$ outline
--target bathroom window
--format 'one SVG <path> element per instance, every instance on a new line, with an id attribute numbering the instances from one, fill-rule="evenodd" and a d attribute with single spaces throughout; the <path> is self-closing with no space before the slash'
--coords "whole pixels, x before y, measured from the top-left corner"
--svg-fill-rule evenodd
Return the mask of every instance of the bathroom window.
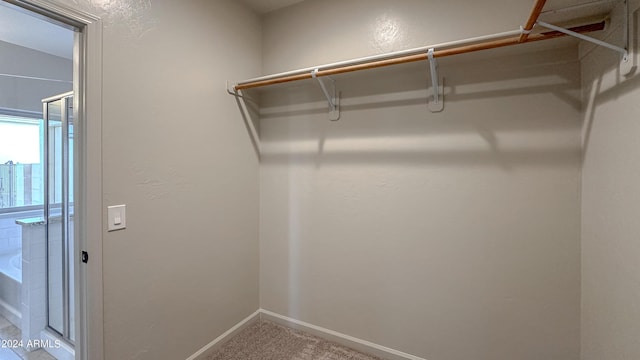
<path id="1" fill-rule="evenodd" d="M 0 210 L 36 206 L 41 206 L 43 202 L 43 179 L 42 175 L 43 135 L 42 120 L 30 117 L 0 114 Z"/>

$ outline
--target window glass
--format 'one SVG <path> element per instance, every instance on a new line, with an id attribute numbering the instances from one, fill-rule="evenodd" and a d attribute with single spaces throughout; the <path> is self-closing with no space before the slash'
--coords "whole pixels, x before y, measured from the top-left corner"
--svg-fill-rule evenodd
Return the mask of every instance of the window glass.
<path id="1" fill-rule="evenodd" d="M 0 115 L 0 209 L 37 205 L 43 204 L 42 151 L 43 139 L 42 120 L 8 115 Z"/>

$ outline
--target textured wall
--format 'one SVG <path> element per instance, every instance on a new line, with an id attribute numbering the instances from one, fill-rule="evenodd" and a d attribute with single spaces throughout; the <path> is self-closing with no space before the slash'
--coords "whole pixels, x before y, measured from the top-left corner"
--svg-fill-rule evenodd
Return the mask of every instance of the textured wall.
<path id="1" fill-rule="evenodd" d="M 441 60 L 441 71 L 448 86 L 444 112 L 435 115 L 427 110 L 427 63 L 422 63 L 335 77 L 342 94 L 342 118 L 329 123 L 318 86 L 310 82 L 278 86 L 262 92 L 260 129 L 263 148 L 261 164 L 261 306 L 266 309 L 432 360 L 469 359 L 579 359 L 580 232 L 580 77 L 575 48 L 544 50 L 527 47 Z M 264 25 L 264 68 L 266 72 L 286 70 L 380 52 L 370 45 L 370 24 L 374 19 L 392 16 L 400 29 L 410 29 L 400 46 L 417 46 L 514 28 L 510 16 L 501 17 L 471 34 L 463 27 L 434 27 L 427 17 L 422 23 L 414 18 L 436 16 L 428 11 L 431 4 L 412 1 L 367 3 L 360 13 L 352 10 L 358 2 L 310 1 L 267 15 Z M 482 5 L 438 2 L 442 23 L 450 15 L 482 11 Z M 520 9 L 507 9 L 504 13 L 528 14 L 529 2 Z"/>
<path id="2" fill-rule="evenodd" d="M 640 144 L 637 137 L 640 132 L 639 112 L 640 78 L 637 74 L 629 79 L 619 77 L 619 59 L 617 54 L 605 49 L 599 49 L 589 52 L 590 47 L 584 46 L 586 56 L 582 63 L 584 107 L 584 152 L 582 205 L 582 360 L 619 360 L 640 358 L 640 242 L 638 236 L 640 228 L 636 215 L 640 213 L 640 168 L 637 155 L 640 150 Z M 620 17 L 614 16 L 613 33 L 607 39 L 617 44 L 622 38 L 620 31 Z M 637 9 L 640 5 L 638 1 L 632 1 L 632 8 Z"/>
<path id="3" fill-rule="evenodd" d="M 141 359 L 185 359 L 258 308 L 258 160 L 236 102 L 224 89 L 225 80 L 257 76 L 260 70 L 260 18 L 237 1 L 217 0 L 211 1 L 117 0 L 113 1 L 65 0 L 66 4 L 94 13 L 103 19 L 103 125 L 103 205 L 127 204 L 127 229 L 103 235 L 104 315 L 105 359 L 110 360 Z"/>
<path id="4" fill-rule="evenodd" d="M 482 1 L 366 0 L 330 0 L 316 1 L 312 0 L 266 14 L 264 18 L 263 46 L 264 50 L 263 73 L 268 74 L 369 55 L 394 51 L 517 29 L 525 22 L 533 2 L 526 0 L 511 1 L 499 0 Z M 496 19 L 496 8 L 501 15 Z"/>

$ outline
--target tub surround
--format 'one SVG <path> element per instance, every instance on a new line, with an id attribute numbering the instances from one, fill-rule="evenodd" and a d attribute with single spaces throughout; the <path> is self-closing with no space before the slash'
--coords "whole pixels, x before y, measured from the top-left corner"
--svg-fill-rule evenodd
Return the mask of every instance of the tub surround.
<path id="1" fill-rule="evenodd" d="M 47 263 L 46 258 L 47 254 L 45 238 L 46 220 L 42 216 L 19 219 L 15 222 L 22 227 L 22 270 L 21 309 L 22 317 L 21 326 L 23 343 L 28 344 L 30 339 L 42 339 L 42 332 L 47 328 L 47 290 L 46 275 Z M 48 254 L 53 258 L 61 258 L 61 229 L 62 223 L 60 215 L 53 215 L 49 219 L 51 249 L 55 249 Z M 50 271 L 49 276 L 54 277 L 61 277 L 60 269 L 53 267 Z M 60 300 L 51 305 L 52 309 L 62 309 L 62 301 Z M 53 300 L 62 298 L 61 293 L 52 295 Z M 73 231 L 73 226 L 71 222 L 69 230 Z M 36 350 L 27 348 L 28 351 Z"/>
<path id="2" fill-rule="evenodd" d="M 45 225 L 46 223 L 45 219 L 42 217 L 36 217 L 32 218 L 29 218 L 16 220 L 16 224 L 23 226 L 34 226 Z"/>
<path id="3" fill-rule="evenodd" d="M 14 325 L 20 326 L 21 322 L 21 283 L 22 279 L 21 260 L 21 227 L 15 223 L 17 217 L 27 217 L 36 215 L 36 212 L 22 212 L 18 213 L 6 213 L 0 214 L 0 233 L 4 234 L 0 240 L 0 315 L 4 317 Z"/>
<path id="4" fill-rule="evenodd" d="M 47 223 L 43 216 L 37 216 L 33 217 L 18 219 L 14 222 L 18 225 L 25 226 L 41 226 Z M 61 215 L 50 215 L 50 223 L 61 223 Z M 69 217 L 72 221 L 74 216 L 72 214 Z"/>
<path id="5" fill-rule="evenodd" d="M 16 220 L 16 224 L 21 225 L 22 229 L 22 269 L 21 308 L 22 317 L 21 326 L 23 343 L 27 344 L 29 339 L 38 339 L 42 330 L 46 327 L 47 323 L 46 314 L 47 314 L 46 305 L 46 260 L 45 221 L 42 217 Z M 52 222 L 51 226 L 60 227 L 61 224 L 58 220 L 57 224 Z"/>
<path id="6" fill-rule="evenodd" d="M 0 298 L 0 316 L 4 316 L 9 321 L 13 324 L 18 326 L 22 323 L 20 310 L 21 308 L 21 285 L 17 280 L 1 271 L 0 273 L 0 294 L 2 295 Z"/>

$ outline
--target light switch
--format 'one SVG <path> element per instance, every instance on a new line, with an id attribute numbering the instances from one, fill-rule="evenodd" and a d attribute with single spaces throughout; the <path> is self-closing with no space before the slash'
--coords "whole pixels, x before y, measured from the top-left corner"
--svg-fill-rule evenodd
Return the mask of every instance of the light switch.
<path id="1" fill-rule="evenodd" d="M 115 206 L 108 206 L 108 231 L 113 231 L 122 229 L 126 228 L 126 205 L 117 205 Z"/>

